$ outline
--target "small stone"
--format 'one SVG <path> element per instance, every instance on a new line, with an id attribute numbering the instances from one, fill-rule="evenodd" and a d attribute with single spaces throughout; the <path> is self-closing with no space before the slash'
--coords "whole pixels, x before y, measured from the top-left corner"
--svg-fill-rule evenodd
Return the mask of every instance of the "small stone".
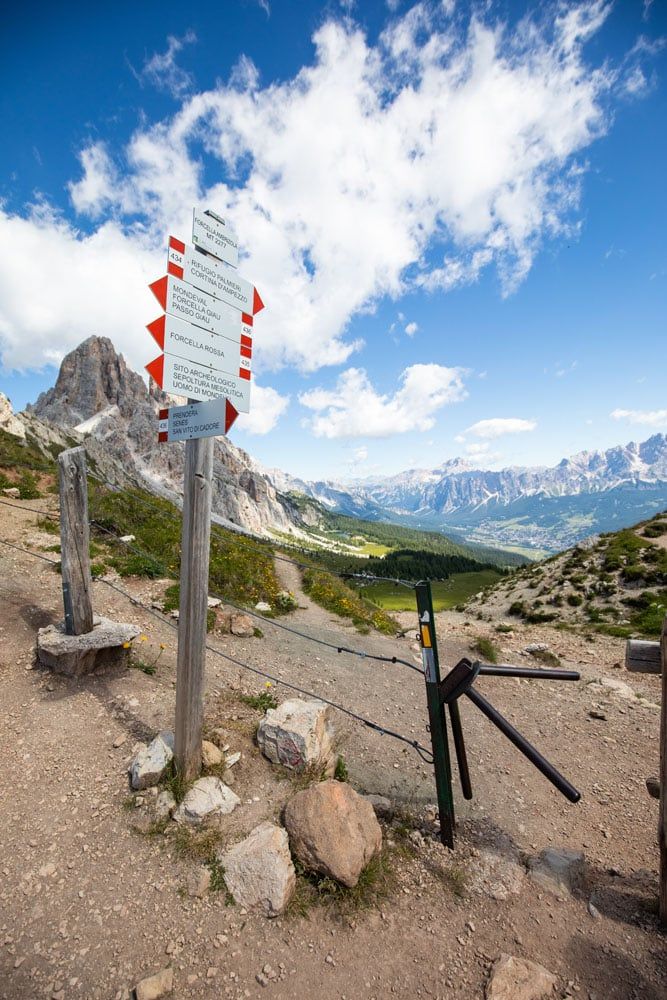
<path id="1" fill-rule="evenodd" d="M 660 799 L 660 782 L 658 778 L 646 778 L 646 787 L 649 794 L 652 798 L 656 799 Z"/>
<path id="2" fill-rule="evenodd" d="M 595 709 L 591 709 L 588 714 L 590 718 L 597 720 L 603 721 L 607 721 L 607 715 L 603 712 L 599 710 Z"/>
<path id="3" fill-rule="evenodd" d="M 207 599 L 207 604 L 209 609 L 214 609 L 220 606 L 222 602 L 221 599 L 209 596 Z"/>
<path id="4" fill-rule="evenodd" d="M 269 985 L 269 981 L 267 977 L 261 972 L 256 974 L 255 978 L 258 983 L 263 987 L 267 987 Z"/>
<path id="5" fill-rule="evenodd" d="M 565 848 L 548 848 L 540 853 L 536 858 L 532 858 L 529 863 L 529 876 L 543 888 L 553 892 L 557 895 L 570 895 L 573 889 L 578 885 L 582 878 L 585 858 L 583 853 Z"/>
<path id="6" fill-rule="evenodd" d="M 230 619 L 230 631 L 232 635 L 245 638 L 252 637 L 254 633 L 254 625 L 252 619 L 247 615 L 238 613 L 236 614 L 232 613 Z"/>
<path id="7" fill-rule="evenodd" d="M 541 965 L 528 960 L 502 953 L 492 968 L 490 979 L 486 989 L 486 1000 L 540 1000 L 552 992 L 556 984 L 556 977 Z"/>
<path id="8" fill-rule="evenodd" d="M 215 744 L 207 740 L 202 740 L 202 763 L 205 768 L 208 768 L 216 766 L 222 763 L 223 755 Z"/>
<path id="9" fill-rule="evenodd" d="M 187 884 L 187 891 L 189 896 L 196 898 L 201 898 L 206 895 L 210 887 L 211 881 L 211 872 L 208 867 L 200 866 L 188 875 Z"/>
<path id="10" fill-rule="evenodd" d="M 125 743 L 127 739 L 127 735 L 121 735 L 116 738 L 113 742 L 113 748 L 117 749 L 121 747 Z"/>
<path id="11" fill-rule="evenodd" d="M 174 736 L 169 732 L 162 732 L 149 745 L 138 752 L 130 767 L 130 779 L 131 787 L 136 790 L 142 790 L 153 785 L 157 785 L 164 775 L 173 758 Z"/>
<path id="12" fill-rule="evenodd" d="M 154 975 L 146 978 L 140 981 L 135 988 L 135 992 L 136 1000 L 156 1000 L 172 992 L 173 988 L 173 971 L 171 967 L 167 967 Z"/>
<path id="13" fill-rule="evenodd" d="M 55 864 L 51 862 L 46 865 L 39 870 L 40 877 L 49 877 L 55 874 L 56 870 Z"/>
<path id="14" fill-rule="evenodd" d="M 19 489 L 15 487 L 8 487 L 2 489 L 2 493 L 7 496 L 13 499 L 20 499 L 21 494 Z"/>
<path id="15" fill-rule="evenodd" d="M 232 812 L 240 803 L 239 797 L 216 776 L 207 776 L 197 780 L 190 789 L 174 814 L 174 819 L 180 823 L 186 823 L 197 826 L 208 820 L 217 819 Z"/>
<path id="16" fill-rule="evenodd" d="M 528 653 L 542 652 L 549 651 L 549 646 L 545 643 L 538 642 L 529 644 L 524 647 L 524 651 Z"/>
<path id="17" fill-rule="evenodd" d="M 589 900 L 587 908 L 590 915 L 595 919 L 599 919 L 601 915 L 600 912 L 591 900 Z"/>
<path id="18" fill-rule="evenodd" d="M 264 601 L 258 601 L 255 606 L 255 610 L 262 613 L 267 613 L 272 611 L 272 606 L 268 603 Z"/>
<path id="19" fill-rule="evenodd" d="M 311 765 L 324 765 L 328 773 L 332 774 L 335 765 L 333 747 L 333 723 L 331 708 L 318 700 L 306 701 L 299 699 L 291 699 L 284 702 L 276 709 L 269 709 L 260 722 L 257 733 L 257 742 L 264 755 L 272 762 L 281 764 L 290 769 L 300 770 Z"/>
<path id="20" fill-rule="evenodd" d="M 236 752 L 225 757 L 225 764 L 227 768 L 230 768 L 237 764 L 240 760 L 242 755 L 241 752 Z"/>
<path id="21" fill-rule="evenodd" d="M 177 806 L 175 798 L 171 791 L 165 789 L 158 794 L 154 806 L 154 814 L 156 821 L 161 822 L 170 819 Z"/>
<path id="22" fill-rule="evenodd" d="M 296 876 L 290 854 L 287 834 L 284 829 L 269 822 L 264 822 L 254 829 L 249 836 L 229 850 L 217 854 L 225 873 L 225 882 L 236 902 L 245 907 L 260 906 L 269 917 L 277 916 L 284 911 L 294 892 Z"/>

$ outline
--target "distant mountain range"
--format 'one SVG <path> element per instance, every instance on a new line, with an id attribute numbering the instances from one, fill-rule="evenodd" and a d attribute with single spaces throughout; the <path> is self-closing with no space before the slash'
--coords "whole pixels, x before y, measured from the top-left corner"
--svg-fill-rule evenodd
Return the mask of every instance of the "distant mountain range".
<path id="1" fill-rule="evenodd" d="M 393 476 L 356 480 L 307 482 L 272 469 L 269 474 L 279 492 L 300 492 L 315 498 L 331 510 L 374 520 L 384 520 L 432 530 L 445 530 L 448 535 L 480 543 L 556 551 L 575 543 L 584 536 L 627 526 L 667 508 L 667 435 L 657 433 L 642 443 L 633 442 L 603 451 L 582 451 L 553 467 L 509 468 L 497 471 L 479 470 L 458 458 L 432 470 L 411 469 Z"/>

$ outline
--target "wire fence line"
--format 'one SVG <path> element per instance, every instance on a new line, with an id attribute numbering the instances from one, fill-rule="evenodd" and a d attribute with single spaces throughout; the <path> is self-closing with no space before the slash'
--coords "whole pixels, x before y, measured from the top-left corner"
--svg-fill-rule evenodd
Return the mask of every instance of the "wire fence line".
<path id="1" fill-rule="evenodd" d="M 326 697 L 294 684 L 251 665 L 218 649 L 207 642 L 206 647 L 207 651 L 242 669 L 271 682 L 277 686 L 281 686 L 302 695 L 316 699 L 347 716 L 365 727 L 402 743 L 414 750 L 422 760 L 429 765 L 433 763 L 433 756 L 431 751 L 418 741 L 386 727 Z M 178 632 L 178 625 L 161 613 L 145 604 L 133 595 L 111 581 L 99 577 L 92 580 L 111 589 L 174 631 Z M 15 543 L 0 538 L 0 544 L 54 566 L 58 565 L 59 561 L 32 551 Z"/>
<path id="2" fill-rule="evenodd" d="M 316 559 L 328 550 L 312 550 L 291 543 L 268 539 L 264 540 L 228 522 L 227 524 L 217 526 L 244 539 L 258 550 L 267 555 L 267 548 L 274 546 L 302 553 Z M 373 574 L 340 572 L 325 566 L 320 570 L 343 579 L 354 579 L 369 583 L 376 582 L 385 582 L 412 589 L 418 581 L 406 580 L 396 577 L 381 576 Z M 181 518 L 177 511 L 166 510 L 142 496 L 134 495 L 134 499 L 163 516 L 165 515 L 180 522 Z M 274 551 L 269 551 L 272 558 L 295 566 L 302 569 L 318 571 L 321 567 L 289 558 Z M 124 488 L 105 479 L 88 469 L 87 473 L 88 477 L 114 492 L 121 492 Z M 43 470 L 55 475 L 56 470 L 48 466 L 40 466 L 15 463 L 13 466 L 33 470 Z M 350 558 L 360 558 L 350 552 Z M 171 503 L 168 499 L 164 498 L 166 502 Z"/>
<path id="3" fill-rule="evenodd" d="M 398 657 L 371 653 L 362 650 L 358 650 L 341 644 L 332 643 L 267 617 L 256 611 L 242 606 L 225 596 L 210 591 L 210 596 L 220 600 L 231 607 L 258 620 L 262 621 L 265 625 L 282 630 L 340 653 L 346 653 L 365 659 L 403 665 L 421 674 L 420 668 L 408 661 Z M 95 519 L 90 519 L 89 525 L 96 528 L 109 536 L 129 550 L 151 561 L 155 558 L 152 554 L 130 542 L 123 541 L 122 537 Z M 52 512 L 29 507 L 0 499 L 0 504 L 59 520 L 59 515 Z"/>

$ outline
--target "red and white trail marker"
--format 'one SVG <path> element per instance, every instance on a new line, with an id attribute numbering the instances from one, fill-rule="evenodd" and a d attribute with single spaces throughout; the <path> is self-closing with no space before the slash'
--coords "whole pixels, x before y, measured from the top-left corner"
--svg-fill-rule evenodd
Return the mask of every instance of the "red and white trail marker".
<path id="1" fill-rule="evenodd" d="M 166 354 L 173 355 L 181 359 L 249 380 L 251 376 L 252 338 L 241 333 L 240 342 L 220 336 L 169 315 L 163 315 L 146 326 L 158 345 Z"/>
<path id="2" fill-rule="evenodd" d="M 170 442 L 226 435 L 238 416 L 238 412 L 229 400 L 220 398 L 206 402 L 196 403 L 159 410 L 158 442 Z"/>
<path id="3" fill-rule="evenodd" d="M 171 275 L 167 275 L 150 284 L 149 287 L 164 310 L 177 318 L 200 327 L 210 332 L 240 342 L 241 335 L 252 336 L 253 317 L 228 305 L 211 295 Z"/>
<path id="4" fill-rule="evenodd" d="M 246 378 L 224 373 L 169 354 L 162 354 L 144 367 L 155 381 L 165 392 L 199 401 L 205 401 L 222 397 L 228 399 L 239 412 L 249 412 L 250 394 L 250 381 Z"/>
<path id="5" fill-rule="evenodd" d="M 169 239 L 167 269 L 169 274 L 185 281 L 223 301 L 233 307 L 253 316 L 265 307 L 256 288 L 216 259 L 200 252 L 172 235 Z"/>

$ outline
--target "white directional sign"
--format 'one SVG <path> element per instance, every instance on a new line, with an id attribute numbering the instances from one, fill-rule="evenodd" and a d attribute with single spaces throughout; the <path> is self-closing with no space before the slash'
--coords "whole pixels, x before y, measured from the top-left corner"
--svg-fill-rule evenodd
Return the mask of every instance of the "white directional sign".
<path id="1" fill-rule="evenodd" d="M 165 311 L 178 318 L 207 330 L 220 336 L 239 341 L 242 335 L 251 336 L 253 319 L 249 314 L 242 313 L 190 284 L 171 275 L 168 275 L 154 282 L 149 286 Z"/>
<path id="2" fill-rule="evenodd" d="M 214 334 L 169 315 L 163 315 L 146 327 L 164 352 L 195 363 L 243 378 L 250 378 L 252 350 L 252 341 L 250 337 L 241 334 L 240 342 Z"/>
<path id="3" fill-rule="evenodd" d="M 213 257 L 204 254 L 172 236 L 169 240 L 168 259 L 167 269 L 169 274 L 191 284 L 249 315 L 253 316 L 263 308 L 263 303 L 254 285 L 239 276 Z"/>
<path id="4" fill-rule="evenodd" d="M 193 211 L 193 222 L 192 241 L 196 246 L 235 267 L 238 266 L 238 243 L 236 235 L 225 221 L 218 216 L 195 207 Z"/>
<path id="5" fill-rule="evenodd" d="M 223 397 L 229 400 L 239 412 L 249 412 L 250 390 L 250 381 L 246 378 L 226 374 L 168 354 L 163 354 L 147 365 L 146 369 L 156 382 L 165 392 L 203 401 Z"/>
<path id="6" fill-rule="evenodd" d="M 205 437 L 226 435 L 239 414 L 228 399 L 218 398 L 205 402 L 193 403 L 183 406 L 160 410 L 158 428 L 158 441 L 165 442 L 188 440 Z"/>

